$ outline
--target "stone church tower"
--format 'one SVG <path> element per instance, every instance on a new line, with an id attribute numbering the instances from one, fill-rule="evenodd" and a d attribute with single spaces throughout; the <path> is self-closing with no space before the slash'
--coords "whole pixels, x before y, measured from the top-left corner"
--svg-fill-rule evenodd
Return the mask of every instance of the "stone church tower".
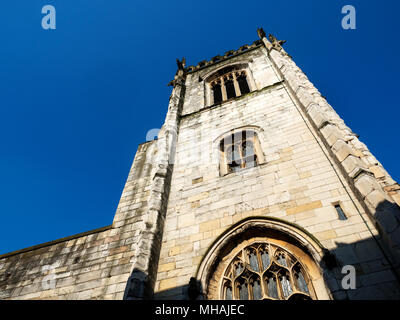
<path id="1" fill-rule="evenodd" d="M 112 225 L 102 228 L 0 256 L 0 299 L 283 299 L 287 300 L 328 299 L 400 299 L 400 188 L 366 147 L 348 127 L 283 49 L 282 42 L 258 29 L 259 40 L 188 68 L 183 60 L 178 62 L 178 71 L 170 84 L 173 88 L 165 121 L 157 139 L 139 146 Z"/>

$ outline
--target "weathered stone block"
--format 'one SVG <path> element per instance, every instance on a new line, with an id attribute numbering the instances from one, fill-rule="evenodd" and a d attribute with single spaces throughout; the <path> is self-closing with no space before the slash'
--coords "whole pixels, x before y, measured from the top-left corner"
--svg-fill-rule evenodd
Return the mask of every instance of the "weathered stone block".
<path id="1" fill-rule="evenodd" d="M 349 155 L 353 155 L 354 154 L 353 150 L 349 144 L 342 140 L 337 140 L 335 144 L 332 146 L 332 150 L 334 154 L 335 154 L 339 161 L 340 162 L 341 162 L 346 159 Z"/>
<path id="2" fill-rule="evenodd" d="M 386 206 L 386 202 L 388 202 L 387 198 L 383 191 L 379 190 L 374 190 L 366 196 L 365 200 L 367 204 L 369 206 L 373 213 L 378 209 L 380 209 Z"/>
<path id="3" fill-rule="evenodd" d="M 171 278 L 160 281 L 159 287 L 159 291 L 161 291 L 173 288 L 177 286 L 177 278 L 175 277 L 176 278 Z"/>
<path id="4" fill-rule="evenodd" d="M 364 165 L 361 160 L 361 159 L 352 155 L 349 155 L 343 162 L 342 160 L 342 165 L 347 173 L 350 174 L 364 167 Z"/>
<path id="5" fill-rule="evenodd" d="M 310 203 L 286 209 L 286 213 L 289 215 L 297 214 L 298 213 L 315 209 L 323 207 L 321 201 L 316 201 Z"/>
<path id="6" fill-rule="evenodd" d="M 329 121 L 329 117 L 324 113 L 319 105 L 315 103 L 311 103 L 309 107 L 307 108 L 307 112 L 313 121 L 317 128 L 319 128 L 325 123 Z"/>
<path id="7" fill-rule="evenodd" d="M 215 219 L 217 220 L 208 221 L 200 224 L 200 232 L 204 232 L 212 230 L 217 229 L 220 227 L 220 221 L 219 219 Z"/>
<path id="8" fill-rule="evenodd" d="M 323 127 L 320 130 L 322 134 L 329 146 L 331 146 L 333 145 L 340 139 L 344 140 L 344 135 L 342 131 L 336 126 L 332 124 L 328 124 Z"/>
<path id="9" fill-rule="evenodd" d="M 380 188 L 379 184 L 377 182 L 370 174 L 364 173 L 357 177 L 354 182 L 355 186 L 360 193 L 365 197 L 369 194 L 374 190 L 379 190 Z"/>

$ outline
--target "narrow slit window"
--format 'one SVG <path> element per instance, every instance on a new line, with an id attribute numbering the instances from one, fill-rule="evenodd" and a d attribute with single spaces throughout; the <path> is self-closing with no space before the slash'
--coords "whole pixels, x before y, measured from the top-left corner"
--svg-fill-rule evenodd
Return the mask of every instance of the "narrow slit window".
<path id="1" fill-rule="evenodd" d="M 302 273 L 300 272 L 298 272 L 295 276 L 296 282 L 299 290 L 304 293 L 309 294 L 309 291 L 304 277 Z"/>
<path id="2" fill-rule="evenodd" d="M 340 205 L 341 204 L 337 204 L 335 205 L 334 205 L 339 218 L 339 220 L 347 220 L 347 217 L 343 211 Z"/>
<path id="3" fill-rule="evenodd" d="M 241 273 L 243 269 L 243 265 L 240 263 L 236 265 L 235 270 L 235 276 L 237 276 Z"/>

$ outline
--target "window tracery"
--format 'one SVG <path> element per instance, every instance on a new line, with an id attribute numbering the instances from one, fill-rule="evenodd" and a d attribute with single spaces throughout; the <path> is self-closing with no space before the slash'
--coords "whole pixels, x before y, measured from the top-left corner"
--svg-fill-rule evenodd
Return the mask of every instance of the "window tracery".
<path id="1" fill-rule="evenodd" d="M 279 246 L 269 243 L 256 242 L 240 250 L 234 257 L 226 269 L 222 281 L 222 291 L 223 299 L 232 300 L 259 300 L 263 299 L 272 300 L 284 300 L 299 299 L 308 300 L 312 299 L 312 285 L 306 272 L 300 261 L 291 253 Z"/>
<path id="2" fill-rule="evenodd" d="M 211 90 L 210 105 L 218 104 L 222 102 L 251 92 L 250 84 L 249 82 L 250 78 L 247 70 L 243 69 L 237 69 L 240 67 L 236 67 L 227 67 L 219 71 L 210 78 L 209 82 L 209 86 Z"/>
<path id="3" fill-rule="evenodd" d="M 244 168 L 251 168 L 257 166 L 260 162 L 260 155 L 261 151 L 259 146 L 259 142 L 254 131 L 244 130 L 227 136 L 221 140 L 220 145 L 220 149 L 222 156 L 221 163 L 222 161 L 222 166 L 226 168 L 221 172 L 222 174 L 227 173 L 236 172 Z"/>

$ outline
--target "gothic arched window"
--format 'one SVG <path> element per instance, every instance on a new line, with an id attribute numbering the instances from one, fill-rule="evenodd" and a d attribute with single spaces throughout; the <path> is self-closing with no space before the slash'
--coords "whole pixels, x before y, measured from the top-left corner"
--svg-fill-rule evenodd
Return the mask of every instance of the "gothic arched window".
<path id="1" fill-rule="evenodd" d="M 249 71 L 242 65 L 237 65 L 235 66 L 229 66 L 218 71 L 214 74 L 207 80 L 209 93 L 208 104 L 210 105 L 214 105 L 222 102 L 251 92 L 251 87 L 250 82 Z"/>
<path id="2" fill-rule="evenodd" d="M 233 172 L 236 172 L 244 168 L 251 168 L 257 166 L 260 162 L 262 155 L 258 139 L 256 133 L 250 130 L 244 130 L 242 131 L 228 135 L 220 141 L 221 163 L 220 170 L 221 168 L 221 175 Z"/>
<path id="3" fill-rule="evenodd" d="M 325 249 L 307 232 L 278 218 L 264 217 L 248 217 L 220 235 L 218 240 L 209 248 L 198 268 L 196 277 L 200 282 L 204 291 L 204 298 L 211 300 L 238 300 L 242 299 L 259 300 L 288 300 L 292 301 L 307 300 L 328 300 L 333 299 L 328 288 L 323 273 L 324 264 L 323 259 Z"/>
<path id="4" fill-rule="evenodd" d="M 312 285 L 304 268 L 294 255 L 282 248 L 266 242 L 264 243 L 257 242 L 239 251 L 228 266 L 224 274 L 222 282 L 222 291 L 223 299 L 232 300 L 258 300 L 265 299 L 278 300 L 299 299 L 306 300 L 311 299 Z"/>

